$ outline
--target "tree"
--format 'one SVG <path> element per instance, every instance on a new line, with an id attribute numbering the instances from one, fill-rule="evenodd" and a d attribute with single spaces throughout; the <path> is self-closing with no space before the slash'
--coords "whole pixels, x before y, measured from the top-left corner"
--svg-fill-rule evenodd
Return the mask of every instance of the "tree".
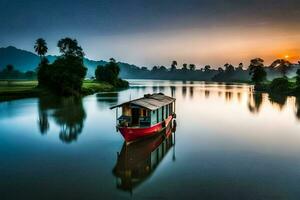
<path id="1" fill-rule="evenodd" d="M 187 71 L 188 70 L 187 65 L 188 64 L 184 63 L 182 69 L 183 71 Z"/>
<path id="2" fill-rule="evenodd" d="M 148 71 L 148 68 L 146 67 L 141 67 L 141 70 L 144 71 Z"/>
<path id="3" fill-rule="evenodd" d="M 41 60 L 42 60 L 42 59 L 45 55 L 47 53 L 48 49 L 46 41 L 42 38 L 38 38 L 35 43 L 34 48 L 35 52 L 39 55 Z"/>
<path id="4" fill-rule="evenodd" d="M 250 61 L 249 70 L 249 75 L 252 75 L 252 81 L 256 83 L 254 84 L 258 84 L 266 79 L 266 75 L 267 75 L 264 68 L 264 63 L 263 65 L 264 60 L 260 58 L 255 58 Z"/>
<path id="5" fill-rule="evenodd" d="M 224 71 L 225 70 L 221 67 L 219 67 L 218 70 L 219 73 L 223 73 Z"/>
<path id="6" fill-rule="evenodd" d="M 211 66 L 210 65 L 206 65 L 204 68 L 205 73 L 206 72 L 209 72 L 211 68 Z"/>
<path id="7" fill-rule="evenodd" d="M 118 78 L 120 70 L 119 66 L 115 59 L 111 58 L 109 63 L 104 66 L 98 65 L 95 71 L 95 73 L 96 79 L 99 81 L 103 81 L 108 83 L 116 87 L 128 87 L 128 82 Z"/>
<path id="8" fill-rule="evenodd" d="M 293 64 L 288 61 L 284 59 L 278 59 L 274 61 L 270 66 L 272 68 L 277 70 L 285 77 L 289 69 L 290 70 L 292 66 L 292 65 Z"/>
<path id="9" fill-rule="evenodd" d="M 237 68 L 236 70 L 240 72 L 241 71 L 243 71 L 243 63 L 240 63 Z"/>
<path id="10" fill-rule="evenodd" d="M 195 64 L 190 64 L 189 67 L 190 71 L 195 71 L 195 67 L 196 69 Z"/>
<path id="11" fill-rule="evenodd" d="M 46 57 L 42 57 L 41 62 L 40 61 L 39 65 L 37 69 L 37 73 L 38 85 L 39 87 L 43 87 L 45 86 L 46 88 L 49 83 L 51 74 L 50 73 L 49 66 L 49 62 L 47 58 Z"/>
<path id="12" fill-rule="evenodd" d="M 164 72 L 168 71 L 166 70 L 168 69 L 164 66 L 160 66 L 159 69 L 159 71 Z"/>
<path id="13" fill-rule="evenodd" d="M 152 72 L 157 72 L 158 71 L 158 67 L 156 66 L 155 65 L 152 69 Z"/>
<path id="14" fill-rule="evenodd" d="M 54 64 L 49 64 L 49 61 L 41 53 L 41 62 L 38 69 L 38 76 L 39 86 L 43 86 L 48 88 L 54 92 L 61 95 L 77 95 L 81 92 L 81 88 L 87 69 L 83 64 L 83 56 L 84 54 L 82 48 L 78 44 L 76 39 L 65 38 L 60 40 L 57 45 L 62 55 L 57 58 L 53 63 Z"/>
<path id="15" fill-rule="evenodd" d="M 296 83 L 299 87 L 300 85 L 300 70 L 299 68 L 296 72 L 297 76 L 296 77 Z"/>
<path id="16" fill-rule="evenodd" d="M 223 66 L 225 67 L 225 71 L 226 73 L 230 73 L 234 72 L 234 66 L 230 64 L 227 63 Z"/>
<path id="17" fill-rule="evenodd" d="M 172 61 L 171 67 L 171 71 L 176 71 L 177 61 Z"/>
<path id="18" fill-rule="evenodd" d="M 82 58 L 84 57 L 84 53 L 82 49 L 78 44 L 77 40 L 66 37 L 60 40 L 59 40 L 57 45 L 59 49 L 60 53 L 62 53 L 63 56 L 71 56 L 75 57 Z"/>
<path id="19" fill-rule="evenodd" d="M 10 64 L 6 65 L 6 70 L 8 73 L 12 73 L 14 70 L 14 66 Z"/>

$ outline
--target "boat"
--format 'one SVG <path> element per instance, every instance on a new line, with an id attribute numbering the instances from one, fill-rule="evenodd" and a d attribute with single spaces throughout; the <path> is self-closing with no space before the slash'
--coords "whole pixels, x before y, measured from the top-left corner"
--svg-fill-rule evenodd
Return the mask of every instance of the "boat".
<path id="1" fill-rule="evenodd" d="M 155 93 L 153 94 L 147 94 L 143 97 L 116 105 L 110 108 L 113 109 L 117 108 L 116 110 L 117 126 L 116 124 L 117 129 L 122 135 L 127 143 L 128 144 L 146 137 L 152 136 L 156 134 L 161 131 L 169 125 L 176 116 L 175 113 L 175 103 L 176 99 L 165 95 L 162 93 Z M 118 116 L 118 108 L 122 108 L 121 116 Z"/>
<path id="2" fill-rule="evenodd" d="M 117 153 L 117 161 L 115 166 L 112 171 L 116 179 L 116 186 L 118 189 L 132 193 L 134 189 L 140 185 L 148 179 L 154 172 L 163 159 L 164 159 L 173 146 L 173 151 L 172 160 L 175 161 L 175 128 L 170 125 L 167 128 L 152 137 L 128 145 L 124 142 L 120 152 L 121 153 Z"/>

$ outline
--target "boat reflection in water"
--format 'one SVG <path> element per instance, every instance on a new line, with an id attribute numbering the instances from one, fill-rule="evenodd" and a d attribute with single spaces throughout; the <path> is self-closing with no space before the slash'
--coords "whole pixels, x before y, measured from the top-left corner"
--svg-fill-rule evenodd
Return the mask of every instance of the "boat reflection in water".
<path id="1" fill-rule="evenodd" d="M 132 193 L 133 189 L 145 181 L 155 170 L 159 164 L 164 158 L 173 146 L 173 161 L 175 161 L 175 129 L 176 127 L 175 122 L 169 126 L 160 133 L 153 136 L 134 143 L 128 145 L 124 142 L 120 154 L 118 153 L 116 165 L 113 170 L 113 174 L 117 177 L 117 188 Z"/>

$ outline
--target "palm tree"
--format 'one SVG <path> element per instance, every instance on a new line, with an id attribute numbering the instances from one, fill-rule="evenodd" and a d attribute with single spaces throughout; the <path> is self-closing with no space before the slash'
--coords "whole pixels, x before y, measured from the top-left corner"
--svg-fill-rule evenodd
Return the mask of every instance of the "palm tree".
<path id="1" fill-rule="evenodd" d="M 172 61 L 171 67 L 171 71 L 175 71 L 176 70 L 177 62 L 178 61 Z"/>
<path id="2" fill-rule="evenodd" d="M 195 71 L 195 67 L 196 69 L 195 64 L 190 64 L 189 67 L 190 71 Z"/>
<path id="3" fill-rule="evenodd" d="M 184 63 L 182 69 L 182 70 L 186 71 L 187 69 L 187 65 L 188 64 Z"/>
<path id="4" fill-rule="evenodd" d="M 209 72 L 211 67 L 210 65 L 206 65 L 204 68 L 205 73 L 206 72 Z"/>
<path id="5" fill-rule="evenodd" d="M 42 59 L 45 55 L 47 53 L 48 49 L 46 41 L 42 38 L 38 38 L 35 43 L 34 48 L 36 53 L 40 56 L 41 60 L 42 60 Z"/>

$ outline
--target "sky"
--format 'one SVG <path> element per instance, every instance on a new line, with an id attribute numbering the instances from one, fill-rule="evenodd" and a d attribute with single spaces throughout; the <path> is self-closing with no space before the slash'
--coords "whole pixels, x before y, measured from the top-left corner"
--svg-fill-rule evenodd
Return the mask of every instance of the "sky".
<path id="1" fill-rule="evenodd" d="M 151 68 L 155 65 L 170 66 L 172 60 L 176 60 L 179 65 L 192 63 L 200 67 L 208 64 L 216 68 L 227 63 L 237 65 L 242 61 L 246 67 L 252 58 L 261 57 L 269 64 L 277 58 L 287 58 L 293 62 L 300 60 L 300 5 L 299 0 L 143 0 L 49 0 L 45 1 L 29 0 L 0 0 L 0 48 L 12 45 L 22 49 L 33 51 L 34 41 L 41 36 L 48 42 L 49 54 L 59 54 L 56 45 L 58 40 L 64 37 L 76 38 L 86 53 L 86 57 L 96 60 L 107 60 L 113 56 L 117 60 Z"/>

